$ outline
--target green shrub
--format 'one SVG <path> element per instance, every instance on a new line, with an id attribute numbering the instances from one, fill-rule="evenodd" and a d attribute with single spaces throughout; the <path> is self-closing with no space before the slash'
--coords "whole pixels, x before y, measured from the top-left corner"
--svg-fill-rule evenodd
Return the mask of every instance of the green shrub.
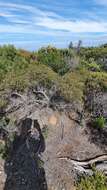
<path id="1" fill-rule="evenodd" d="M 84 86 L 85 82 L 84 84 L 85 78 L 85 73 L 83 71 L 79 72 L 81 71 L 77 72 L 79 71 L 75 71 L 68 73 L 64 75 L 61 81 L 60 85 L 61 95 L 64 96 L 65 99 L 69 101 L 77 101 L 82 102 L 83 98 Z"/>
<path id="2" fill-rule="evenodd" d="M 67 71 L 68 73 L 69 67 L 66 63 L 65 58 L 61 51 L 56 48 L 49 46 L 46 48 L 41 48 L 38 52 L 38 59 L 39 63 L 40 63 L 44 64 L 52 68 L 52 70 L 56 72 L 61 75 L 64 75 Z"/>
<path id="3" fill-rule="evenodd" d="M 88 59 L 90 60 L 82 59 L 81 62 L 80 67 L 84 67 L 88 69 L 90 71 L 98 72 L 101 71 L 100 65 L 96 63 L 98 62 L 94 61 L 94 59 L 92 58 Z"/>
<path id="4" fill-rule="evenodd" d="M 12 90 L 23 91 L 27 88 L 37 85 L 39 83 L 43 85 L 44 86 L 48 87 L 48 88 L 52 86 L 52 84 L 58 83 L 59 79 L 59 76 L 50 68 L 45 65 L 39 64 L 29 64 L 29 66 L 25 68 L 19 69 L 21 70 L 17 69 L 16 71 L 8 72 L 6 76 L 2 81 L 0 85 L 0 90 L 4 90 L 7 89 Z"/>
<path id="5" fill-rule="evenodd" d="M 102 58 L 107 55 L 107 47 L 91 47 L 89 48 L 81 48 L 81 52 L 80 53 L 81 57 L 83 57 L 88 60 L 91 58 L 94 58 L 92 59 L 97 60 L 102 57 Z"/>
<path id="6" fill-rule="evenodd" d="M 77 185 L 77 190 L 107 190 L 107 178 L 102 172 L 98 171 L 94 171 L 94 174 L 91 176 L 82 177 L 80 180 Z"/>
<path id="7" fill-rule="evenodd" d="M 97 118 L 93 121 L 93 123 L 94 127 L 102 129 L 103 127 L 104 129 L 105 123 L 105 118 L 101 116 Z"/>
<path id="8" fill-rule="evenodd" d="M 96 62 L 92 62 L 88 64 L 88 69 L 92 71 L 100 71 L 100 67 Z"/>
<path id="9" fill-rule="evenodd" d="M 18 50 L 12 46 L 4 46 L 0 48 L 0 96 L 2 92 L 5 94 L 10 92 L 12 90 L 23 91 L 30 87 L 34 87 L 38 84 L 43 84 L 41 85 L 47 88 L 51 88 L 54 83 L 60 90 L 60 95 L 65 99 L 69 101 L 78 100 L 82 102 L 84 95 L 85 83 L 87 79 L 92 87 L 92 89 L 101 86 L 101 89 L 107 90 L 107 73 L 99 71 L 100 68 L 96 60 L 96 55 L 100 56 L 100 49 L 88 48 L 82 48 L 81 53 L 81 64 L 77 67 L 73 68 L 71 73 L 72 66 L 72 62 L 73 58 L 78 58 L 76 52 L 71 49 L 59 49 L 52 47 L 48 46 L 47 48 L 42 48 L 37 52 L 32 53 L 22 50 Z M 4 108 L 8 103 L 4 99 L 0 99 L 0 108 Z M 106 52 L 104 49 L 104 54 Z M 96 72 L 91 72 L 94 70 Z M 80 61 L 80 56 L 79 59 Z M 70 66 L 71 63 L 71 68 Z"/>
<path id="10" fill-rule="evenodd" d="M 16 48 L 12 45 L 5 45 L 1 47 L 0 48 L 0 57 L 7 58 L 5 59 L 13 61 L 16 56 L 18 52 Z"/>
<path id="11" fill-rule="evenodd" d="M 87 85 L 88 83 L 90 87 L 94 89 L 97 89 L 99 87 L 104 91 L 106 91 L 107 89 L 107 73 L 105 72 L 88 72 L 87 75 L 88 73 L 87 78 L 87 83 L 88 81 Z"/>

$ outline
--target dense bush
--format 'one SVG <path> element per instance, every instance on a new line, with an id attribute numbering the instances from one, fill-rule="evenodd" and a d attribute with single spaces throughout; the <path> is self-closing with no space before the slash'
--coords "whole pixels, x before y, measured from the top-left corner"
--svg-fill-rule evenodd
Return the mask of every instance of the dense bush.
<path id="1" fill-rule="evenodd" d="M 88 61 L 84 59 L 81 60 L 81 64 L 80 67 L 84 67 L 88 69 L 89 71 L 93 71 L 96 72 L 101 71 L 101 66 L 98 64 L 97 64 L 96 60 L 95 62 L 93 58 L 90 58 L 89 61 Z"/>
<path id="2" fill-rule="evenodd" d="M 105 90 L 106 92 L 107 88 L 107 73 L 105 72 L 93 72 L 95 73 L 91 72 L 89 73 L 87 78 L 89 83 L 91 87 L 96 88 L 98 88 L 99 85 L 102 89 L 103 90 Z"/>
<path id="3" fill-rule="evenodd" d="M 27 67 L 23 69 L 10 72 L 5 76 L 7 76 L 2 82 L 0 86 L 0 89 L 3 90 L 7 89 L 14 90 L 22 91 L 28 87 L 36 85 L 37 83 L 41 83 L 45 86 L 49 87 L 50 86 L 54 83 L 58 81 L 58 77 L 56 73 L 54 73 L 51 69 L 44 65 L 39 65 L 33 64 L 35 65 L 30 65 Z"/>
<path id="4" fill-rule="evenodd" d="M 93 59 L 98 60 L 99 56 L 100 58 L 106 56 L 107 54 L 107 47 L 90 47 L 88 48 L 81 48 L 81 50 L 80 55 L 88 60 L 91 58 L 95 58 Z"/>
<path id="5" fill-rule="evenodd" d="M 82 71 L 82 75 L 80 72 L 76 71 L 74 72 L 70 72 L 70 73 L 63 76 L 61 84 L 60 83 L 61 88 L 61 92 L 62 96 L 63 96 L 69 101 L 82 101 L 83 97 L 84 83 L 84 74 Z"/>
<path id="6" fill-rule="evenodd" d="M 48 66 L 52 68 L 52 70 L 56 72 L 61 75 L 64 75 L 67 71 L 68 73 L 69 68 L 68 64 L 67 64 L 65 59 L 65 55 L 68 56 L 67 51 L 65 51 L 65 53 L 55 48 L 49 46 L 46 48 L 41 48 L 38 52 L 38 60 L 39 62 Z"/>
<path id="7" fill-rule="evenodd" d="M 95 63 L 96 62 L 99 66 L 100 64 L 100 69 L 107 71 L 107 46 L 105 45 L 98 47 L 83 48 L 81 48 L 81 53 L 80 51 L 81 58 L 85 60 L 87 62 L 89 62 L 90 59 L 93 59 Z"/>
<path id="8" fill-rule="evenodd" d="M 1 57 L 8 60 L 9 62 L 9 60 L 14 61 L 15 57 L 17 56 L 17 52 L 18 52 L 14 46 L 12 45 L 5 45 L 2 47 L 0 47 L 0 59 Z"/>
<path id="9" fill-rule="evenodd" d="M 11 90 L 23 91 L 27 88 L 37 85 L 38 83 L 43 85 L 49 88 L 54 84 L 60 89 L 61 96 L 68 101 L 82 101 L 84 94 L 84 90 L 86 83 L 86 81 L 94 88 L 100 87 L 105 90 L 107 89 L 107 72 L 101 71 L 100 64 L 99 66 L 93 57 L 96 49 L 92 48 L 85 48 L 81 50 L 80 54 L 80 58 L 73 49 L 59 49 L 48 46 L 47 48 L 42 48 L 37 52 L 30 52 L 23 50 L 18 50 L 13 46 L 9 45 L 7 46 L 0 47 L 0 95 L 2 96 L 0 99 L 0 107 L 2 108 L 6 106 L 7 102 L 2 94 L 4 94 Z M 92 51 L 92 54 L 86 51 Z M 72 68 L 73 63 L 76 65 Z M 79 66 L 79 60 L 81 64 Z M 85 52 L 83 57 L 83 52 Z"/>

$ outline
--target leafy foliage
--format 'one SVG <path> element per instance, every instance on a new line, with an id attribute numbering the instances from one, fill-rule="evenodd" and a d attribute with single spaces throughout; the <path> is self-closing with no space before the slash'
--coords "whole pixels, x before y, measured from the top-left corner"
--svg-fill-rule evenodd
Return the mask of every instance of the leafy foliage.
<path id="1" fill-rule="evenodd" d="M 69 69 L 69 67 L 65 61 L 64 57 L 61 51 L 55 48 L 49 46 L 46 48 L 41 48 L 38 52 L 38 60 L 39 62 L 48 66 L 52 68 L 53 70 L 54 71 L 61 75 L 64 75 Z"/>
<path id="2" fill-rule="evenodd" d="M 60 84 L 61 86 L 61 93 L 68 101 L 77 100 L 82 101 L 83 96 L 84 84 L 84 74 L 82 71 L 81 73 L 77 71 L 73 72 L 69 72 L 71 73 L 65 75 L 62 79 L 62 83 Z M 83 77 L 82 75 L 83 73 Z"/>
<path id="3" fill-rule="evenodd" d="M 35 65 L 30 65 L 27 67 L 19 71 L 20 70 L 13 71 L 8 73 L 6 78 L 2 81 L 1 88 L 1 90 L 9 89 L 13 90 L 22 91 L 28 87 L 33 86 L 31 85 L 36 85 L 38 82 L 43 84 L 43 85 L 48 87 L 52 85 L 53 82 L 54 84 L 56 80 L 57 82 L 57 74 L 52 71 L 51 69 L 44 65 L 39 65 L 33 64 Z"/>
<path id="4" fill-rule="evenodd" d="M 89 177 L 85 176 L 87 177 L 82 177 L 80 181 L 77 185 L 77 190 L 106 190 L 107 188 L 107 178 L 103 173 L 98 171 L 94 171 L 94 172 L 93 176 L 87 176 Z"/>
<path id="5" fill-rule="evenodd" d="M 100 68 L 103 70 L 106 70 L 107 72 L 107 46 L 105 45 L 103 45 L 99 47 L 82 48 L 81 49 L 80 54 L 82 59 L 83 59 L 87 62 L 89 62 L 90 59 L 93 59 L 99 66 L 100 64 Z"/>
<path id="6" fill-rule="evenodd" d="M 5 94 L 11 90 L 23 91 L 27 88 L 30 88 L 37 85 L 37 84 L 41 84 L 47 88 L 51 88 L 54 83 L 60 91 L 60 95 L 67 101 L 83 101 L 84 92 L 85 84 L 86 86 L 86 81 L 94 88 L 100 87 L 105 90 L 107 89 L 107 73 L 102 70 L 100 64 L 97 64 L 96 56 L 100 56 L 100 50 L 102 49 L 104 56 L 106 51 L 106 47 L 100 47 L 99 49 L 93 48 L 80 48 L 80 57 L 73 48 L 63 49 L 59 49 L 49 46 L 45 48 L 41 48 L 38 52 L 29 52 L 24 50 L 18 49 L 11 45 L 7 45 L 9 46 L 4 46 L 0 47 L 0 97 L 1 95 L 0 102 L 0 108 L 7 106 L 7 101 L 2 94 Z"/>
<path id="7" fill-rule="evenodd" d="M 89 61 L 88 61 L 84 59 L 81 60 L 81 67 L 85 67 L 86 68 L 90 71 L 92 71 L 96 72 L 101 71 L 101 68 L 99 64 L 97 64 L 96 60 L 95 62 L 93 58 L 90 58 Z"/>
<path id="8" fill-rule="evenodd" d="M 97 118 L 93 121 L 93 126 L 97 128 L 101 129 L 105 127 L 105 123 L 106 121 L 104 120 L 106 119 L 101 116 Z"/>
<path id="9" fill-rule="evenodd" d="M 88 76 L 88 79 L 89 83 L 91 86 L 92 87 L 95 89 L 96 87 L 97 89 L 99 85 L 103 90 L 105 90 L 106 92 L 107 86 L 107 73 L 105 72 L 93 72 L 95 73 L 91 72 L 90 72 Z"/>

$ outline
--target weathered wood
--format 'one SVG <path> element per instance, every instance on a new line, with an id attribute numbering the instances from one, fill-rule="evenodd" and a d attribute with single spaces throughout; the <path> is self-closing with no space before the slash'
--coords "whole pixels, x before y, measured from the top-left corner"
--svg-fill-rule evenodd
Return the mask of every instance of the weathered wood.
<path id="1" fill-rule="evenodd" d="M 83 173 L 89 173 L 93 171 L 91 170 L 93 165 L 97 168 L 96 169 L 103 171 L 106 175 L 107 173 L 107 154 L 103 154 L 105 155 L 100 155 L 93 158 L 88 159 L 84 160 L 78 160 L 67 157 L 59 157 L 60 160 L 64 160 L 68 162 L 69 162 L 74 165 L 74 167 L 78 172 Z"/>
<path id="2" fill-rule="evenodd" d="M 33 91 L 33 93 L 38 94 L 42 94 L 40 95 L 44 96 L 48 103 L 50 100 L 49 98 L 44 91 Z"/>

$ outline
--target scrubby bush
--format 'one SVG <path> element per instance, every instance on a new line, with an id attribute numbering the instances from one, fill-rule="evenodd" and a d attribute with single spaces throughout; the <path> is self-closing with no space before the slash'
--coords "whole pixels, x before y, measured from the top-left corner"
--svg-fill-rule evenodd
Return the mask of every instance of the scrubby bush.
<path id="1" fill-rule="evenodd" d="M 81 48 L 81 50 L 80 55 L 88 60 L 91 58 L 94 58 L 94 60 L 99 60 L 97 59 L 103 57 L 107 55 L 107 47 L 90 47 L 88 48 Z"/>
<path id="2" fill-rule="evenodd" d="M 77 185 L 77 190 L 107 190 L 107 178 L 103 173 L 98 171 L 94 171 L 94 174 L 92 176 L 88 176 L 82 177 Z"/>
<path id="3" fill-rule="evenodd" d="M 94 59 L 90 54 L 88 60 L 86 60 L 87 51 L 91 51 L 94 52 L 95 50 L 85 48 L 85 49 L 82 48 L 81 52 L 86 50 L 84 59 L 82 54 L 81 57 L 77 56 L 73 49 L 59 49 L 51 47 L 50 46 L 46 48 L 42 48 L 37 52 L 32 53 L 22 50 L 18 50 L 12 46 L 4 46 L 0 48 L 0 96 L 2 91 L 6 91 L 13 90 L 22 91 L 28 88 L 36 85 L 39 83 L 46 87 L 50 88 L 54 83 L 60 90 L 61 96 L 65 99 L 69 101 L 77 100 L 82 101 L 84 94 L 84 90 L 87 79 L 92 86 L 92 88 L 97 88 L 99 84 L 102 89 L 107 90 L 107 73 L 99 71 L 99 66 Z M 72 68 L 74 58 L 81 58 L 81 64 L 77 67 L 77 66 Z M 5 104 L 5 101 L 1 100 L 0 104 L 2 108 Z M 94 70 L 95 72 L 90 71 Z"/>
<path id="4" fill-rule="evenodd" d="M 16 48 L 12 45 L 5 45 L 1 47 L 0 48 L 0 59 L 2 56 L 2 58 L 12 61 L 14 61 L 15 56 L 16 58 L 17 52 Z"/>
<path id="5" fill-rule="evenodd" d="M 85 82 L 85 88 L 86 86 L 85 91 L 89 91 L 92 92 L 93 90 L 98 91 L 98 89 L 103 92 L 105 92 L 107 89 L 107 73 L 105 72 L 89 72 L 88 70 L 87 75 Z"/>
<path id="6" fill-rule="evenodd" d="M 82 102 L 83 98 L 84 85 L 85 75 L 84 77 L 84 72 L 80 71 L 82 72 L 74 71 L 75 72 L 70 72 L 70 73 L 63 76 L 60 86 L 61 90 L 62 97 L 63 96 L 69 101 L 78 101 Z"/>
<path id="7" fill-rule="evenodd" d="M 6 77 L 2 82 L 0 86 L 0 89 L 3 90 L 7 89 L 12 90 L 23 91 L 27 88 L 32 87 L 30 86 L 35 86 L 39 83 L 47 87 L 51 87 L 52 84 L 58 83 L 59 78 L 57 74 L 48 67 L 44 65 L 40 64 L 33 64 L 31 65 L 30 65 L 25 68 L 22 66 L 24 68 L 20 69 L 15 70 L 17 71 L 12 71 L 8 73 L 7 73 Z"/>
<path id="8" fill-rule="evenodd" d="M 107 48 L 104 44 L 104 46 L 96 47 L 85 48 L 81 48 L 81 50 L 80 54 L 82 59 L 85 59 L 88 63 L 90 59 L 92 59 L 99 65 L 101 70 L 103 70 L 107 71 Z"/>
<path id="9" fill-rule="evenodd" d="M 105 118 L 101 116 L 97 118 L 93 121 L 93 126 L 100 129 L 104 128 L 105 124 Z"/>
<path id="10" fill-rule="evenodd" d="M 90 61 L 83 59 L 81 61 L 80 67 L 84 67 L 88 69 L 90 71 L 98 72 L 101 71 L 101 68 L 99 64 L 95 61 L 93 60 L 95 59 L 91 58 L 88 60 Z"/>
<path id="11" fill-rule="evenodd" d="M 48 46 L 47 48 L 41 48 L 38 52 L 38 60 L 39 62 L 48 66 L 52 68 L 52 70 L 56 72 L 61 75 L 64 75 L 67 71 L 68 73 L 69 67 L 66 62 L 65 59 L 64 54 L 61 54 L 63 53 L 59 50 L 53 47 Z"/>

